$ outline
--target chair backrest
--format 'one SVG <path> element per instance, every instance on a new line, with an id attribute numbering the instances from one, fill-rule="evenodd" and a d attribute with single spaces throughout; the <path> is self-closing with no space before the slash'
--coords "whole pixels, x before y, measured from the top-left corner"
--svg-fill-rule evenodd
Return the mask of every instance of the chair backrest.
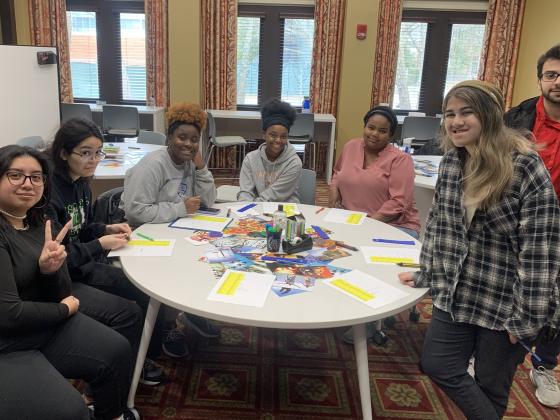
<path id="1" fill-rule="evenodd" d="M 214 140 L 216 136 L 216 126 L 214 118 L 211 112 L 207 111 L 207 125 L 206 130 L 207 128 L 207 134 L 209 142 L 208 141 L 209 144 L 214 141 Z"/>
<path id="2" fill-rule="evenodd" d="M 113 105 L 103 105 L 103 128 L 106 132 L 111 129 L 136 130 L 136 135 L 138 135 L 139 127 L 139 116 L 137 107 Z"/>
<path id="3" fill-rule="evenodd" d="M 404 120 L 402 128 L 402 138 L 414 137 L 413 145 L 422 144 L 431 139 L 437 138 L 440 131 L 441 119 L 437 117 L 414 117 L 406 116 Z"/>
<path id="4" fill-rule="evenodd" d="M 166 136 L 162 133 L 144 130 L 140 130 L 138 136 L 137 143 L 151 144 L 158 145 L 166 145 Z"/>
<path id="5" fill-rule="evenodd" d="M 88 104 L 66 103 L 60 103 L 61 111 L 61 122 L 63 123 L 73 118 L 81 118 L 86 119 L 92 121 L 92 112 L 90 107 Z"/>
<path id="6" fill-rule="evenodd" d="M 98 196 L 94 204 L 93 210 L 94 216 L 94 221 L 96 222 L 108 224 L 121 223 L 125 220 L 125 215 L 123 210 L 119 208 L 121 197 L 124 187 L 116 187 L 116 188 L 106 191 Z"/>
<path id="7" fill-rule="evenodd" d="M 306 169 L 302 169 L 302 173 L 300 179 L 299 178 L 298 193 L 299 197 L 302 204 L 306 204 L 315 205 L 316 174 L 316 172 L 312 170 Z"/>
<path id="8" fill-rule="evenodd" d="M 27 147 L 36 148 L 40 148 L 44 146 L 44 142 L 42 137 L 40 136 L 27 136 L 29 137 L 24 137 L 19 139 L 16 143 L 17 145 Z"/>
<path id="9" fill-rule="evenodd" d="M 299 142 L 308 142 L 312 140 L 314 136 L 314 113 L 298 113 L 296 119 L 289 132 L 288 137 L 290 141 Z"/>

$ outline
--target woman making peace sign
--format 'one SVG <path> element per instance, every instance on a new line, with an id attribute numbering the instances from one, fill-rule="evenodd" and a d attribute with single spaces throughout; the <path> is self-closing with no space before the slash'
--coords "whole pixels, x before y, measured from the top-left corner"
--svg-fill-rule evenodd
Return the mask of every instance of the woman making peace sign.
<path id="1" fill-rule="evenodd" d="M 118 333 L 78 312 L 79 302 L 71 293 L 70 282 L 65 262 L 66 254 L 62 241 L 70 226 L 66 225 L 55 237 L 52 233 L 50 221 L 44 221 L 43 209 L 49 200 L 48 163 L 40 153 L 28 148 L 12 145 L 0 148 L 0 268 L 0 369 L 2 376 L 0 383 L 0 418 L 90 419 L 88 410 L 80 395 L 65 378 L 81 378 L 89 383 L 93 392 L 96 419 L 134 418 L 134 414 L 125 407 L 131 368 L 131 350 L 128 341 Z"/>

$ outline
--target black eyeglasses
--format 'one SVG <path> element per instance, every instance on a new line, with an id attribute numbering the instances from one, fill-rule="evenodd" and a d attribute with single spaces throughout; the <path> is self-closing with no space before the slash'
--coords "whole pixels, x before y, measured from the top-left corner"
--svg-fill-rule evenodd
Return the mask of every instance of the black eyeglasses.
<path id="1" fill-rule="evenodd" d="M 78 152 L 72 151 L 72 155 L 73 154 L 80 156 L 81 160 L 85 161 L 90 160 L 102 160 L 106 157 L 106 153 L 100 150 L 95 151 L 95 152 L 89 150 L 85 150 L 81 152 Z"/>
<path id="2" fill-rule="evenodd" d="M 558 78 L 560 75 L 560 73 L 552 71 L 548 71 L 542 74 L 541 74 L 540 78 L 542 81 L 549 82 L 555 82 Z"/>
<path id="3" fill-rule="evenodd" d="M 24 185 L 28 178 L 33 186 L 43 186 L 46 180 L 46 175 L 42 173 L 35 173 L 30 175 L 26 175 L 23 173 L 15 171 L 11 171 L 6 173 L 6 177 L 11 185 L 18 186 Z"/>

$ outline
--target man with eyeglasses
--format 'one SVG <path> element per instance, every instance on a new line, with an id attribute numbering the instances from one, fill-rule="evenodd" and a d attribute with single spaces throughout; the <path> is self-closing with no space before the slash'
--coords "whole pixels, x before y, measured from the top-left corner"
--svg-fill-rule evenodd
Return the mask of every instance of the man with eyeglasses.
<path id="1" fill-rule="evenodd" d="M 560 44 L 553 47 L 540 57 L 537 64 L 537 70 L 538 82 L 541 92 L 540 96 L 526 100 L 506 113 L 504 118 L 506 125 L 518 129 L 524 129 L 530 131 L 541 148 L 538 152 L 550 173 L 553 185 L 557 195 L 560 200 Z M 537 346 L 536 353 L 543 361 L 539 361 L 533 356 L 532 360 L 533 366 L 530 373 L 531 380 L 536 387 L 536 396 L 539 402 L 546 406 L 556 408 L 560 406 L 560 390 L 557 379 L 553 371 L 558 363 L 558 356 L 560 352 L 560 332 L 554 337 L 543 336 Z"/>

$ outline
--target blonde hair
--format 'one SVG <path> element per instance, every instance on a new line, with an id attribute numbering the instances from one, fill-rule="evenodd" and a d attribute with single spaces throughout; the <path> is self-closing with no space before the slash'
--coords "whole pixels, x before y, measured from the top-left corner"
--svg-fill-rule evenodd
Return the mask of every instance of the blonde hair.
<path id="1" fill-rule="evenodd" d="M 518 132 L 508 128 L 504 125 L 501 95 L 493 85 L 485 84 L 493 88 L 491 92 L 479 82 L 475 83 L 462 82 L 452 88 L 445 97 L 443 104 L 444 113 L 450 98 L 455 97 L 465 102 L 473 111 L 481 125 L 481 135 L 469 151 L 469 156 L 464 167 L 465 179 L 465 195 L 468 199 L 470 205 L 476 205 L 482 208 L 487 208 L 500 201 L 514 174 L 513 153 L 529 154 L 534 153 L 534 144 Z M 442 147 L 446 152 L 455 148 L 444 126 L 442 140 Z M 495 92 L 500 96 L 496 98 Z"/>

